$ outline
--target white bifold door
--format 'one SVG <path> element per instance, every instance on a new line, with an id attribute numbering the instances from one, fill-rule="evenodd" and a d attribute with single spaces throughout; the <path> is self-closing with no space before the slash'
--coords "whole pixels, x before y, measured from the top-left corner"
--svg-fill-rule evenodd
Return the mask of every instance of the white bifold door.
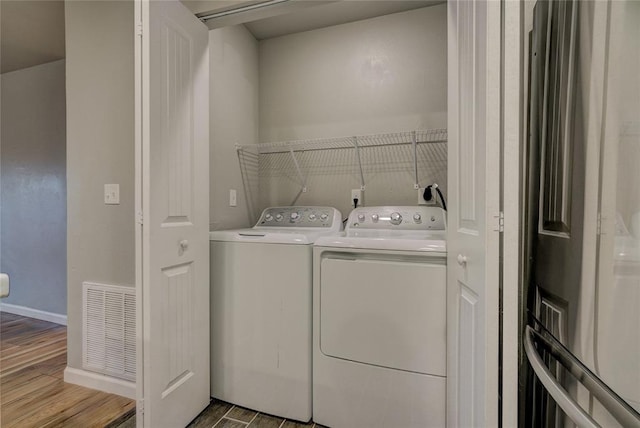
<path id="1" fill-rule="evenodd" d="M 209 404 L 209 351 L 209 210 L 208 55 L 208 29 L 178 1 L 136 1 L 137 40 L 136 44 L 137 184 L 137 210 L 138 302 L 138 427 L 184 427 Z"/>
<path id="2" fill-rule="evenodd" d="M 447 425 L 454 427 L 498 427 L 499 283 L 499 232 L 500 224 L 499 205 L 500 183 L 500 96 L 501 2 L 453 0 L 448 2 L 448 167 L 449 209 L 448 213 L 447 310 L 448 353 L 447 366 Z"/>

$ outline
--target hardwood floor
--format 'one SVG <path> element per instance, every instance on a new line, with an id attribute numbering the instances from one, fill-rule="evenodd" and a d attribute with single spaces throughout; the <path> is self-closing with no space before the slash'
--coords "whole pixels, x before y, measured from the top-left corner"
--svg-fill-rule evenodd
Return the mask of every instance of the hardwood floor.
<path id="1" fill-rule="evenodd" d="M 4 428 L 18 427 L 22 428 L 35 427 L 101 427 L 117 425 L 119 421 L 126 419 L 135 409 L 135 401 L 126 398 L 66 383 L 63 380 L 63 372 L 66 365 L 66 327 L 52 323 L 0 312 L 0 426 Z"/>

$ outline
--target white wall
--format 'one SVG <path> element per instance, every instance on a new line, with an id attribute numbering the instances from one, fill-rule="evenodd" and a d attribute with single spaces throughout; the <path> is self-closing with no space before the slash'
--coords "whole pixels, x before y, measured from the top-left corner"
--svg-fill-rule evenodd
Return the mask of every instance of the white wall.
<path id="1" fill-rule="evenodd" d="M 260 41 L 260 142 L 355 135 L 409 130 L 419 128 L 446 127 L 446 4 Z"/>
<path id="2" fill-rule="evenodd" d="M 61 60 L 7 73 L 1 75 L 1 136 L 0 140 L 1 162 L 1 187 L 0 214 L 1 220 L 0 271 L 8 273 L 11 279 L 11 295 L 2 302 L 65 316 L 67 309 L 66 205 L 65 61 Z"/>
<path id="3" fill-rule="evenodd" d="M 257 164 L 246 158 L 242 171 L 246 172 L 244 182 L 241 173 L 238 155 L 235 148 L 236 143 L 247 144 L 256 144 L 258 140 L 258 43 L 244 26 L 240 25 L 210 31 L 209 36 L 210 62 L 210 142 L 210 229 L 215 230 L 250 226 L 254 221 L 255 200 L 257 193 Z M 229 207 L 229 189 L 237 190 L 237 207 Z"/>
<path id="4" fill-rule="evenodd" d="M 70 367 L 81 368 L 82 338 L 82 281 L 134 286 L 135 280 L 134 201 L 134 63 L 133 1 L 72 1 L 65 4 L 67 72 L 67 112 L 68 254 L 68 363 Z M 120 205 L 104 205 L 103 186 L 107 183 L 120 183 Z"/>
<path id="5" fill-rule="evenodd" d="M 264 142 L 381 133 L 430 128 L 446 128 L 447 49 L 446 36 L 446 4 L 260 41 L 260 141 Z M 305 171 L 307 165 L 315 166 L 308 178 L 309 192 L 302 194 L 297 204 L 335 205 L 346 215 L 350 209 L 350 189 L 360 187 L 359 177 L 353 167 L 355 159 L 350 151 L 305 153 L 300 160 Z M 368 166 L 365 170 L 366 189 L 365 200 L 366 205 L 417 204 L 417 192 L 413 188 L 412 158 L 408 150 L 380 149 L 369 153 Z M 261 206 L 291 203 L 299 188 L 292 163 L 284 155 L 272 158 L 273 165 L 286 165 L 284 171 L 260 181 Z M 446 162 L 428 162 L 428 152 L 421 153 L 420 183 L 424 185 L 436 181 L 446 190 Z M 446 147 L 440 152 L 446 155 Z"/>

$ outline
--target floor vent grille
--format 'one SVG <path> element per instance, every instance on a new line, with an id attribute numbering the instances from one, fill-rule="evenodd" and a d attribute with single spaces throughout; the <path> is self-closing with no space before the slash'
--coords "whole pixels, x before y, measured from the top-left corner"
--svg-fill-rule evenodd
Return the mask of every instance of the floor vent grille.
<path id="1" fill-rule="evenodd" d="M 83 282 L 83 369 L 131 381 L 136 381 L 136 316 L 135 288 Z"/>

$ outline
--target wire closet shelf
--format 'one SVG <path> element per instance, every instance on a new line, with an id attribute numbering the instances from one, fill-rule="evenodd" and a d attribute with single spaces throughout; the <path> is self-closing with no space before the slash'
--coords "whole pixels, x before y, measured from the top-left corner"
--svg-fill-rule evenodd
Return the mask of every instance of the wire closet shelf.
<path id="1" fill-rule="evenodd" d="M 340 137 L 285 141 L 254 144 L 236 145 L 236 150 L 244 150 L 248 149 L 260 154 L 269 154 L 321 150 L 349 149 L 387 146 L 409 144 L 438 143 L 447 142 L 447 129 L 430 129 L 428 130 L 419 130 L 357 136 Z"/>
<path id="2" fill-rule="evenodd" d="M 411 172 L 414 189 L 420 189 L 419 168 L 432 168 L 434 175 L 442 176 L 439 172 L 446 163 L 447 130 L 441 128 L 366 135 L 273 142 L 254 144 L 236 144 L 237 151 L 244 183 L 250 182 L 251 171 L 257 172 L 258 183 L 262 183 L 264 178 L 277 174 L 284 174 L 299 185 L 299 190 L 291 205 L 295 204 L 300 194 L 308 192 L 307 183 L 310 177 L 322 170 L 326 172 L 328 168 L 337 173 L 344 172 L 344 168 L 350 169 L 344 159 L 351 159 L 352 170 L 359 182 L 361 190 L 365 190 L 365 171 L 369 177 L 385 168 L 393 168 L 397 171 Z M 350 154 L 346 157 L 322 156 L 320 151 L 337 152 L 344 151 Z M 334 161 L 327 164 L 328 158 Z"/>

